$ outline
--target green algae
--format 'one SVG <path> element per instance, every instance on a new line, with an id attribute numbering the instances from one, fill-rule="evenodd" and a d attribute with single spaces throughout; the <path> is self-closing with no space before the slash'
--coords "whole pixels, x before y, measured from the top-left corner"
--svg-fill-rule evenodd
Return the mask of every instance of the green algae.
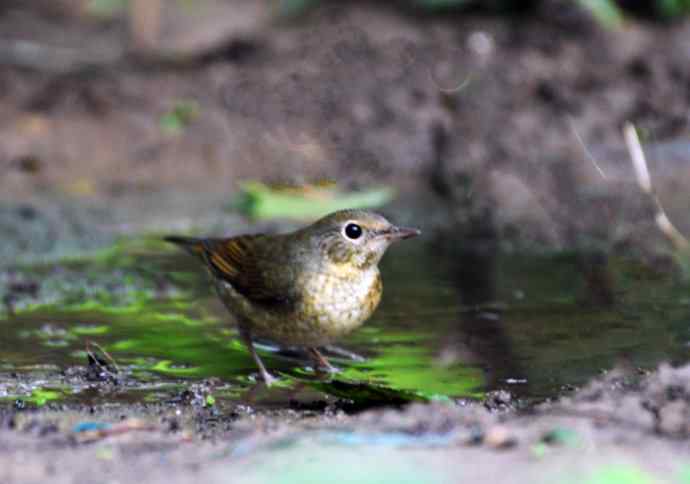
<path id="1" fill-rule="evenodd" d="M 333 361 L 343 372 L 326 381 L 306 368 L 312 363 L 259 346 L 262 358 L 273 373 L 280 376 L 279 384 L 255 398 L 256 368 L 247 350 L 240 341 L 229 316 L 213 294 L 206 275 L 192 258 L 166 247 L 157 239 L 128 240 L 91 257 L 60 262 L 60 271 L 47 264 L 34 268 L 48 289 L 46 294 L 15 307 L 15 315 L 0 314 L 6 334 L 0 356 L 7 368 L 31 368 L 43 363 L 63 368 L 86 364 L 86 341 L 95 341 L 111 354 L 130 378 L 142 385 L 141 391 L 128 390 L 129 399 L 164 400 L 188 383 L 216 377 L 230 386 L 212 395 L 219 401 L 286 402 L 289 398 L 304 401 L 336 398 L 354 402 L 355 406 L 434 399 L 443 401 L 459 397 L 481 397 L 486 390 L 504 387 L 512 381 L 510 389 L 522 397 L 541 398 L 555 395 L 563 384 L 578 384 L 612 366 L 620 354 L 630 355 L 638 366 L 651 366 L 665 359 L 688 360 L 687 319 L 690 313 L 687 285 L 632 260 L 612 259 L 609 268 L 616 285 L 618 304 L 603 306 L 586 303 L 586 286 L 577 274 L 577 258 L 574 254 L 499 256 L 491 299 L 481 304 L 467 303 L 452 268 L 439 269 L 433 251 L 405 249 L 382 262 L 385 292 L 381 308 L 363 328 L 339 344 L 348 349 L 366 356 L 364 362 L 335 357 Z M 34 267 L 19 268 L 29 274 Z"/>
<path id="2" fill-rule="evenodd" d="M 587 484 L 654 484 L 660 482 L 653 476 L 633 465 L 611 465 L 597 470 L 588 478 L 584 482 Z"/>
<path id="3" fill-rule="evenodd" d="M 384 333 L 377 339 L 382 348 L 375 358 L 345 367 L 342 376 L 355 381 L 364 381 L 378 385 L 410 392 L 425 398 L 442 398 L 447 395 L 480 397 L 484 380 L 482 374 L 478 369 L 462 365 L 443 366 L 434 361 L 433 346 L 429 344 L 430 335 L 426 334 L 411 331 L 397 334 Z"/>
<path id="4" fill-rule="evenodd" d="M 88 336 L 101 335 L 106 333 L 110 331 L 110 327 L 106 325 L 82 325 L 73 327 L 70 331 L 74 334 L 78 336 Z"/>
<path id="5" fill-rule="evenodd" d="M 45 389 L 35 389 L 31 394 L 26 400 L 27 401 L 34 404 L 38 406 L 42 406 L 49 402 L 54 401 L 60 400 L 63 396 L 65 392 Z"/>
<path id="6" fill-rule="evenodd" d="M 28 405 L 38 407 L 40 407 L 52 402 L 57 402 L 62 401 L 71 394 L 70 388 L 64 387 L 58 388 L 54 387 L 47 387 L 43 388 L 35 388 L 30 393 L 26 394 L 22 392 L 15 393 L 17 394 L 0 397 L 0 402 L 5 402 L 17 406 L 19 401 L 23 405 Z"/>
<path id="7" fill-rule="evenodd" d="M 172 361 L 166 360 L 161 360 L 150 366 L 149 370 L 165 374 L 181 377 L 198 376 L 203 374 L 199 367 L 184 367 L 176 366 Z"/>
<path id="8" fill-rule="evenodd" d="M 358 192 L 342 192 L 335 185 L 326 187 L 310 186 L 305 188 L 295 187 L 274 187 L 255 181 L 242 183 L 240 188 L 241 192 L 232 205 L 246 215 L 255 219 L 265 219 L 288 218 L 304 220 L 312 220 L 341 209 L 362 208 L 373 208 L 383 206 L 395 197 L 395 191 L 390 187 L 376 187 Z"/>

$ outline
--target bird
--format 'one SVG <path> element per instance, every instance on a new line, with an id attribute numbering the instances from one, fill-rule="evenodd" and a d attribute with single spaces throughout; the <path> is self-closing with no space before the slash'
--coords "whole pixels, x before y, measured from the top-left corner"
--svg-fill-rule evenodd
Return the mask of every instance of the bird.
<path id="1" fill-rule="evenodd" d="M 251 355 L 265 384 L 269 386 L 276 380 L 267 370 L 253 344 L 254 337 L 266 338 L 280 345 L 305 349 L 320 371 L 331 372 L 337 371 L 319 350 L 358 328 L 373 314 L 381 299 L 383 287 L 378 264 L 389 246 L 397 241 L 420 235 L 420 229 L 395 226 L 383 216 L 373 211 L 358 209 L 347 209 L 334 212 L 303 228 L 284 234 L 254 234 L 223 238 L 198 238 L 168 235 L 165 240 L 179 246 L 199 258 L 209 271 L 218 296 L 235 319 L 240 337 Z"/>

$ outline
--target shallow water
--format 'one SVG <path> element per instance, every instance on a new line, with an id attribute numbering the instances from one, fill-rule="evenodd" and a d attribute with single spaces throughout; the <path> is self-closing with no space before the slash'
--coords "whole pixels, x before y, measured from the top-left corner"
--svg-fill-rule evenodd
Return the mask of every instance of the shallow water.
<path id="1" fill-rule="evenodd" d="M 437 248 L 415 242 L 392 249 L 383 261 L 384 295 L 380 309 L 362 329 L 340 343 L 341 347 L 364 357 L 363 362 L 336 356 L 331 359 L 343 371 L 330 381 L 315 376 L 302 356 L 262 344 L 261 353 L 268 367 L 281 377 L 280 384 L 268 390 L 255 382 L 256 369 L 209 285 L 207 277 L 192 257 L 147 241 L 134 241 L 90 259 L 19 268 L 1 281 L 6 289 L 15 281 L 40 280 L 38 297 L 20 295 L 13 300 L 13 312 L 0 313 L 3 336 L 0 347 L 0 399 L 41 405 L 52 401 L 92 403 L 174 400 L 201 380 L 207 383 L 204 395 L 212 395 L 214 404 L 250 403 L 255 406 L 304 408 L 339 399 L 358 408 L 413 399 L 479 397 L 489 390 L 504 389 L 528 401 L 554 396 L 623 361 L 644 368 L 666 361 L 687 361 L 690 355 L 690 287 L 673 276 L 653 271 L 634 261 L 608 260 L 597 267 L 605 282 L 582 269 L 582 259 L 572 254 L 533 255 L 483 254 L 440 254 Z M 86 365 L 86 341 L 95 341 L 111 355 L 119 366 L 118 385 L 99 385 L 74 376 L 73 367 Z"/>

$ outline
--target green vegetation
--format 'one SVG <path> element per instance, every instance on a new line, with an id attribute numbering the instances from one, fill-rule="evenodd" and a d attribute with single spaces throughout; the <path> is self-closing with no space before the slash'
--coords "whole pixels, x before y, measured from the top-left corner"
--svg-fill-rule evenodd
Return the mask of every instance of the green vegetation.
<path id="1" fill-rule="evenodd" d="M 90 14 L 97 17 L 106 18 L 106 19 L 122 13 L 127 9 L 127 0 L 89 0 L 86 6 L 86 11 Z"/>
<path id="2" fill-rule="evenodd" d="M 623 14 L 617 4 L 614 0 L 578 0 L 578 3 L 584 8 L 590 11 L 597 20 L 604 26 L 610 28 L 615 28 L 620 27 L 623 22 Z"/>
<path id="3" fill-rule="evenodd" d="M 656 0 L 654 3 L 658 13 L 666 17 L 673 17 L 683 15 L 687 15 L 690 11 L 690 0 Z"/>
<path id="4" fill-rule="evenodd" d="M 390 201 L 394 196 L 394 190 L 386 187 L 380 187 L 358 192 L 342 192 L 335 184 L 313 185 L 308 185 L 297 187 L 279 187 L 271 186 L 258 182 L 246 182 L 241 185 L 241 191 L 233 206 L 247 216 L 256 219 L 286 218 L 307 220 L 317 218 L 340 209 L 351 208 L 374 208 L 379 207 Z"/>
<path id="5" fill-rule="evenodd" d="M 127 388 L 132 400 L 160 401 L 181 392 L 182 383 L 216 377 L 225 383 L 212 391 L 215 406 L 256 391 L 255 366 L 224 310 L 217 302 L 205 275 L 187 255 L 173 249 L 165 251 L 159 240 L 144 238 L 120 243 L 91 257 L 66 261 L 57 272 L 46 264 L 19 268 L 42 279 L 40 298 L 16 304 L 14 316 L 0 314 L 0 323 L 5 329 L 5 344 L 1 356 L 4 371 L 40 373 L 46 390 L 54 392 L 61 381 L 57 370 L 86 364 L 86 341 L 98 343 L 136 385 Z M 505 338 L 506 348 L 499 348 L 504 372 L 499 378 L 526 377 L 530 396 L 551 396 L 563 381 L 578 385 L 612 364 L 620 353 L 630 354 L 641 367 L 686 354 L 688 285 L 631 260 L 611 259 L 609 269 L 623 300 L 616 308 L 582 305 L 587 286 L 577 274 L 577 257 L 573 254 L 529 256 L 499 255 L 496 300 L 505 304 L 485 308 L 500 317 L 500 330 L 477 355 L 490 358 L 498 337 Z M 267 366 L 282 379 L 275 388 L 260 390 L 257 404 L 288 398 L 315 399 L 328 395 L 365 408 L 385 401 L 444 400 L 456 397 L 480 397 L 489 383 L 481 361 L 475 361 L 463 353 L 449 359 L 440 357 L 447 343 L 474 339 L 465 319 L 469 309 L 460 306 L 457 291 L 440 271 L 424 272 L 438 255 L 429 251 L 407 252 L 402 247 L 395 258 L 384 259 L 382 268 L 387 294 L 373 319 L 341 344 L 344 348 L 366 356 L 364 362 L 334 357 L 331 361 L 343 371 L 330 381 L 318 378 L 303 359 L 277 353 L 272 347 L 259 347 Z M 53 399 L 79 401 L 80 389 L 54 394 L 34 394 L 8 388 L 8 398 L 38 404 Z M 566 443 L 571 435 L 561 432 L 550 436 L 552 442 Z M 58 375 L 54 380 L 42 378 L 47 371 Z"/>
<path id="6" fill-rule="evenodd" d="M 483 373 L 476 368 L 460 365 L 455 365 L 446 367 L 434 364 L 433 344 L 429 344 L 430 335 L 422 332 L 410 331 L 397 333 L 376 328 L 372 328 L 358 337 L 362 339 L 376 339 L 381 352 L 369 361 L 347 366 L 341 375 L 355 381 L 367 381 L 373 384 L 404 390 L 426 399 L 442 400 L 449 395 L 473 396 L 481 398 L 482 394 L 481 389 L 484 383 Z"/>
<path id="7" fill-rule="evenodd" d="M 584 482 L 587 484 L 653 484 L 659 482 L 656 478 L 633 465 L 612 465 L 595 471 L 591 477 Z"/>
<path id="8" fill-rule="evenodd" d="M 161 117 L 159 122 L 161 130 L 167 135 L 176 136 L 182 134 L 187 127 L 200 115 L 200 106 L 198 102 L 193 100 L 178 100 L 171 110 L 166 113 Z"/>

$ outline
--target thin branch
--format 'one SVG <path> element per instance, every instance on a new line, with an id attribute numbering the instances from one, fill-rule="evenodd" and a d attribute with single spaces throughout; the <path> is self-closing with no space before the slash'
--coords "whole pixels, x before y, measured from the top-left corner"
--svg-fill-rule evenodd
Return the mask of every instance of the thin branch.
<path id="1" fill-rule="evenodd" d="M 623 131 L 624 137 L 636 175 L 637 180 L 640 187 L 646 194 L 653 195 L 652 185 L 647 163 L 636 129 L 631 123 L 626 122 Z"/>
<path id="2" fill-rule="evenodd" d="M 108 369 L 103 367 L 99 362 L 95 354 L 91 350 L 92 346 L 101 352 L 112 365 L 116 373 L 120 373 L 120 370 L 114 358 L 103 348 L 97 343 L 91 340 L 87 340 L 86 345 L 86 351 L 101 369 L 109 374 L 112 374 Z"/>
<path id="3" fill-rule="evenodd" d="M 686 250 L 690 249 L 690 243 L 685 237 L 672 223 L 668 217 L 660 201 L 653 188 L 647 162 L 636 130 L 633 124 L 627 122 L 624 127 L 623 133 L 635 172 L 638 184 L 643 191 L 651 197 L 655 205 L 656 211 L 655 220 L 658 227 L 662 231 L 678 250 Z"/>
<path id="4" fill-rule="evenodd" d="M 157 46 L 160 39 L 161 29 L 162 5 L 161 0 L 130 0 L 129 5 L 129 23 L 130 39 L 135 50 L 139 53 L 148 53 L 154 51 Z"/>
<path id="5" fill-rule="evenodd" d="M 468 74 L 462 81 L 454 86 L 449 87 L 445 87 L 441 86 L 441 84 L 436 78 L 431 68 L 428 68 L 427 72 L 430 79 L 439 91 L 445 94 L 453 94 L 457 93 L 461 91 L 468 86 L 472 80 L 472 75 Z"/>
<path id="6" fill-rule="evenodd" d="M 603 170 L 599 165 L 579 134 L 574 120 L 572 116 L 568 116 L 569 123 L 572 130 L 578 142 L 582 148 L 584 153 L 594 166 L 604 180 L 608 180 L 608 178 Z"/>

